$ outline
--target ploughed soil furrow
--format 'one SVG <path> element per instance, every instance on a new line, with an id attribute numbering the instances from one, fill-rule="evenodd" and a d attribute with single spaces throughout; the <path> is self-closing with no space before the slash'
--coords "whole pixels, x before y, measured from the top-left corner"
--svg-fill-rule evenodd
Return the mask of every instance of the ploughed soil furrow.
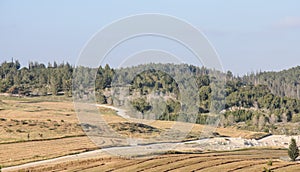
<path id="1" fill-rule="evenodd" d="M 195 164 L 207 161 L 207 158 L 214 158 L 219 160 L 220 159 L 226 159 L 221 157 L 228 156 L 247 156 L 248 154 L 241 153 L 241 154 L 234 153 L 231 153 L 227 154 L 205 154 L 191 155 L 191 156 L 178 159 L 170 159 L 169 161 L 165 162 L 155 162 L 151 164 L 143 165 L 147 167 L 140 169 L 136 170 L 140 172 L 143 171 L 153 170 L 157 168 L 162 167 L 173 164 L 175 164 L 176 167 L 172 167 L 172 168 L 165 171 L 169 171 L 174 170 L 190 165 L 191 163 L 179 163 L 181 162 L 187 161 L 188 162 L 193 159 L 200 158 L 205 158 L 205 160 L 198 161 L 193 163 L 192 164 L 192 165 Z M 180 155 L 183 156 L 187 156 L 184 154 Z M 221 158 L 216 158 L 216 157 L 220 157 Z M 180 165 L 177 165 L 178 162 Z M 153 160 L 155 160 L 154 158 Z"/>
<path id="2" fill-rule="evenodd" d="M 261 161 L 260 163 L 256 163 L 251 165 L 249 164 L 248 166 L 244 165 L 246 166 L 242 168 L 235 168 L 234 172 L 248 172 L 257 171 L 261 171 L 265 168 L 269 169 L 281 167 L 284 165 L 286 165 L 287 162 L 279 160 L 273 160 L 273 164 L 272 166 L 268 166 L 267 163 L 267 161 Z M 284 170 L 277 170 L 280 171 L 286 171 Z M 292 170 L 287 170 L 290 171 L 294 171 Z M 283 168 L 285 168 L 284 166 Z M 277 171 L 276 169 L 275 171 Z"/>
<path id="3" fill-rule="evenodd" d="M 223 161 L 219 163 L 207 166 L 199 168 L 192 170 L 193 172 L 198 171 L 199 171 L 213 167 L 214 167 L 226 164 L 238 162 L 244 161 L 242 160 L 238 159 L 240 160 L 235 160 Z"/>
<path id="4" fill-rule="evenodd" d="M 228 170 L 228 172 L 233 172 L 238 170 L 247 169 L 247 168 L 259 165 L 266 164 L 266 162 L 262 161 L 263 162 L 258 162 L 245 165 L 237 167 L 233 169 Z M 272 161 L 275 162 L 279 162 L 277 161 Z"/>
<path id="5" fill-rule="evenodd" d="M 253 161 L 253 160 L 257 161 L 262 160 L 266 160 L 266 158 L 252 158 L 248 159 L 238 159 L 226 161 L 223 161 L 219 163 L 215 164 L 211 164 L 207 166 L 198 168 L 191 171 L 200 171 L 206 169 L 213 168 L 215 167 L 224 165 L 237 162 Z M 275 158 L 277 157 L 270 157 L 270 159 Z"/>
<path id="6" fill-rule="evenodd" d="M 106 172 L 111 171 L 122 170 L 124 168 L 128 168 L 132 166 L 138 166 L 140 164 L 150 161 L 156 160 L 160 159 L 159 160 L 168 158 L 177 157 L 178 155 L 174 156 L 165 156 L 155 157 L 144 159 L 133 159 L 127 163 L 123 162 L 120 165 L 114 166 L 113 167 L 106 170 Z"/>
<path id="7" fill-rule="evenodd" d="M 300 164 L 298 163 L 289 163 L 291 164 L 286 164 L 281 166 L 270 168 L 271 170 L 275 170 L 278 171 L 276 170 L 282 171 L 280 169 L 293 166 L 297 166 L 298 165 L 299 167 Z"/>
<path id="8" fill-rule="evenodd" d="M 193 165 L 198 164 L 204 162 L 217 160 L 226 159 L 224 158 L 216 158 L 211 160 L 205 159 L 203 159 L 199 161 L 200 160 L 192 162 L 187 161 L 187 163 L 183 164 L 176 164 L 174 168 L 174 166 L 171 168 L 163 171 L 166 172 L 175 171 L 179 171 L 183 168 Z"/>
<path id="9" fill-rule="evenodd" d="M 112 158 L 99 158 L 95 159 L 92 159 L 80 161 L 75 161 L 65 162 L 53 165 L 54 166 L 39 166 L 32 168 L 28 168 L 20 170 L 18 171 L 26 171 L 35 172 L 54 171 L 62 171 L 66 169 L 67 169 L 70 171 L 79 171 L 90 168 L 103 166 L 107 163 L 111 162 L 112 160 Z"/>
<path id="10" fill-rule="evenodd" d="M 161 162 L 161 160 L 168 159 L 172 159 L 177 158 L 182 159 L 180 158 L 184 155 L 174 155 L 172 156 L 168 155 L 166 156 L 158 157 L 154 157 L 149 159 L 149 158 L 143 161 L 141 161 L 137 163 L 133 164 L 130 166 L 125 166 L 122 168 L 126 168 L 127 172 L 130 168 L 134 168 L 136 169 L 141 167 L 141 168 L 145 167 L 149 169 L 148 166 L 150 165 L 144 165 L 148 163 L 152 164 L 157 165 L 158 162 Z M 135 170 L 138 171 L 143 171 L 143 169 L 138 169 L 140 170 Z M 117 170 L 119 170 L 118 168 Z"/>
<path id="11" fill-rule="evenodd" d="M 105 165 L 105 163 L 100 163 L 102 164 L 98 164 L 85 167 L 74 170 L 75 171 L 73 172 L 78 171 L 78 172 L 84 170 L 98 167 L 98 168 Z"/>
<path id="12" fill-rule="evenodd" d="M 124 160 L 122 161 L 118 162 L 120 163 L 107 164 L 102 168 L 106 169 L 102 171 L 105 172 L 111 172 L 116 170 L 125 168 L 125 167 L 134 165 L 135 164 L 141 162 L 139 161 L 133 162 L 129 160 L 128 161 Z"/>
<path id="13" fill-rule="evenodd" d="M 247 156 L 245 157 L 254 156 L 258 156 L 262 154 L 265 155 L 265 153 L 257 152 L 258 153 L 254 152 L 256 153 L 240 152 L 225 152 L 223 153 L 204 153 L 198 154 L 202 157 L 222 157 L 227 156 L 234 157 L 238 156 L 236 157 Z"/>
<path id="14" fill-rule="evenodd" d="M 164 166 L 169 165 L 175 163 L 181 162 L 182 161 L 189 160 L 201 157 L 202 156 L 189 156 L 187 157 L 182 158 L 184 157 L 182 157 L 178 159 L 170 159 L 169 161 L 160 163 L 161 162 L 157 161 L 150 165 L 151 166 L 147 165 L 146 167 L 139 170 L 137 171 L 139 172 L 146 171 L 151 169 L 153 170 L 155 168 Z"/>
<path id="15" fill-rule="evenodd" d="M 235 158 L 235 156 L 250 156 L 247 154 L 218 154 L 214 155 L 216 154 L 213 155 L 199 156 L 199 158 L 204 158 L 204 160 L 197 161 L 193 162 L 189 162 L 182 164 L 177 165 L 176 163 L 176 166 L 171 168 L 172 169 L 165 170 L 168 171 L 179 170 L 179 169 L 189 166 L 201 163 L 202 162 L 206 162 L 209 160 L 206 158 L 215 158 L 210 161 L 224 159 L 228 159 L 227 155 L 228 156 L 231 156 L 231 160 L 232 158 L 232 157 L 236 159 L 240 157 Z"/>

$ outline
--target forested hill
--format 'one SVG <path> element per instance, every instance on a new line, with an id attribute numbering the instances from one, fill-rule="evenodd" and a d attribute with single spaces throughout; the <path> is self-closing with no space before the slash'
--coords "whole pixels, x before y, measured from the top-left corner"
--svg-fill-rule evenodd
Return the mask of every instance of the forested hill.
<path id="1" fill-rule="evenodd" d="M 63 91 L 66 96 L 71 96 L 72 82 L 72 77 L 73 67 L 68 63 L 59 65 L 55 62 L 52 64 L 48 63 L 48 67 L 44 64 L 36 62 L 30 62 L 28 67 L 21 67 L 19 62 L 17 60 L 12 62 L 3 62 L 0 67 L 0 92 L 3 93 L 19 94 L 24 95 L 47 95 L 51 94 L 56 95 Z"/>
<path id="2" fill-rule="evenodd" d="M 15 95 L 40 96 L 48 96 L 62 94 L 66 96 L 72 96 L 72 76 L 75 71 L 81 90 L 83 91 L 76 93 L 76 96 L 84 96 L 86 90 L 94 89 L 98 103 L 118 104 L 122 104 L 124 100 L 117 100 L 112 93 L 113 86 L 117 86 L 124 83 L 129 89 L 128 99 L 134 108 L 144 114 L 153 108 L 149 101 L 149 97 L 162 96 L 167 108 L 162 109 L 163 113 L 156 119 L 167 120 L 176 120 L 183 105 L 179 98 L 190 96 L 197 94 L 199 101 L 195 105 L 198 111 L 197 123 L 204 123 L 212 109 L 215 109 L 214 113 L 220 113 L 222 118 L 221 123 L 222 126 L 227 126 L 244 123 L 243 127 L 252 130 L 266 130 L 278 128 L 277 123 L 300 122 L 300 104 L 299 95 L 300 67 L 297 67 L 279 72 L 263 72 L 241 77 L 234 77 L 231 72 L 223 73 L 216 71 L 185 64 L 152 64 L 156 68 L 154 69 L 146 65 L 142 65 L 128 68 L 118 69 L 113 69 L 108 65 L 94 69 L 83 67 L 75 68 L 68 63 L 60 64 L 55 63 L 46 65 L 36 62 L 30 62 L 28 67 L 21 67 L 18 61 L 11 62 L 3 62 L 0 67 L 0 92 Z M 195 80 L 197 84 L 196 88 L 196 93 L 191 90 L 187 90 L 185 95 L 181 95 L 177 79 L 172 74 L 180 74 L 180 77 L 185 79 L 183 85 L 189 86 L 191 80 Z M 218 91 L 214 92 L 218 81 L 217 77 L 225 80 L 223 89 Z M 96 80 L 91 80 L 88 76 L 95 76 L 96 73 Z M 96 88 L 89 88 L 90 84 Z M 188 104 L 196 102 L 184 102 Z M 296 131 L 292 130 L 289 132 L 298 132 Z M 220 100 L 215 103 L 214 100 Z"/>
<path id="3" fill-rule="evenodd" d="M 261 72 L 257 74 L 252 74 L 248 76 L 244 76 L 243 79 L 249 83 L 267 85 L 274 94 L 278 95 L 283 97 L 284 96 L 296 98 L 300 99 L 300 66 L 296 67 L 278 72 Z"/>

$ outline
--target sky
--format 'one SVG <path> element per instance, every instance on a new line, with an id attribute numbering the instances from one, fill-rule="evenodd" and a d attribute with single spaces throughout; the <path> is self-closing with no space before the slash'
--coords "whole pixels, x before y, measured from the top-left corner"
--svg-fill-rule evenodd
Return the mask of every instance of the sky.
<path id="1" fill-rule="evenodd" d="M 103 1 L 81 0 L 53 0 L 49 1 L 29 0 L 25 1 L 9 0 L 0 0 L 0 61 L 18 59 L 23 66 L 27 66 L 29 61 L 36 61 L 46 63 L 55 61 L 75 64 L 80 53 L 84 46 L 91 37 L 105 26 L 121 18 L 138 14 L 149 13 L 156 13 L 170 15 L 188 22 L 204 33 L 216 50 L 225 71 L 230 70 L 237 75 L 260 71 L 276 71 L 300 65 L 300 1 L 296 0 L 214 0 L 163 0 L 142 1 L 118 0 Z"/>

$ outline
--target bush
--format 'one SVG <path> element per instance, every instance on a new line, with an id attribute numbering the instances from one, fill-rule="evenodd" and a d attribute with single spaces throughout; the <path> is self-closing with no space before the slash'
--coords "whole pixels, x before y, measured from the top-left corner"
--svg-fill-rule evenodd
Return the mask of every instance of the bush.
<path id="1" fill-rule="evenodd" d="M 263 172 L 273 172 L 271 170 L 265 167 L 264 166 Z"/>
<path id="2" fill-rule="evenodd" d="M 273 171 L 269 168 L 273 165 L 273 161 L 271 160 L 270 160 L 267 162 L 268 168 L 264 167 L 263 170 L 263 172 L 271 172 Z"/>
<path id="3" fill-rule="evenodd" d="M 268 166 L 272 166 L 273 165 L 273 161 L 271 160 L 270 159 L 267 163 Z"/>
<path id="4" fill-rule="evenodd" d="M 131 102 L 132 105 L 135 109 L 143 114 L 147 111 L 151 109 L 151 105 L 147 102 L 145 98 L 138 98 L 132 101 Z"/>
<path id="5" fill-rule="evenodd" d="M 11 133 L 14 131 L 10 129 L 6 129 L 6 132 Z"/>
<path id="6" fill-rule="evenodd" d="M 293 123 L 300 122 L 300 114 L 294 114 L 292 117 L 292 121 Z"/>
<path id="7" fill-rule="evenodd" d="M 296 145 L 296 141 L 293 137 L 291 140 L 290 146 L 289 144 L 288 154 L 291 160 L 294 161 L 296 160 L 299 155 L 299 150 L 297 144 Z"/>
<path id="8" fill-rule="evenodd" d="M 24 133 L 27 132 L 21 129 L 17 129 L 16 132 L 20 133 Z"/>

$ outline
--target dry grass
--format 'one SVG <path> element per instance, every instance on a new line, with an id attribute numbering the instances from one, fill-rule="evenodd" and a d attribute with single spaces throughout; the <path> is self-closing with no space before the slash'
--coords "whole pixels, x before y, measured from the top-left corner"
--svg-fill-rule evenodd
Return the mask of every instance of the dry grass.
<path id="1" fill-rule="evenodd" d="M 48 101 L 49 97 L 33 98 L 12 98 L 0 97 L 0 161 L 0 165 L 4 166 L 8 166 L 26 163 L 28 162 L 57 157 L 70 154 L 77 153 L 92 149 L 95 149 L 95 145 L 91 142 L 89 138 L 82 136 L 84 133 L 78 124 L 78 120 L 74 109 L 72 101 L 63 99 L 52 98 Z M 100 110 L 103 117 L 107 122 L 109 124 L 115 124 L 129 122 L 125 119 L 117 116 L 115 112 L 109 109 L 101 108 Z M 253 132 L 237 130 L 230 128 L 218 128 L 216 131 L 221 135 L 236 137 L 251 137 Z M 175 122 L 163 121 L 142 121 L 159 130 L 165 130 L 172 127 Z M 200 125 L 194 125 L 191 135 L 192 135 L 196 138 L 201 132 L 204 126 Z M 108 138 L 99 138 L 104 143 L 100 146 L 108 146 L 110 145 L 115 141 Z M 135 137 L 147 138 L 150 135 L 144 134 L 139 132 Z M 129 131 L 123 131 L 123 134 L 127 135 Z M 108 164 L 114 164 L 111 166 L 117 166 L 113 162 Z M 131 163 L 134 163 L 134 161 L 127 160 Z M 115 163 L 119 163 L 118 159 Z M 137 131 L 143 131 L 143 129 Z"/>
<path id="2" fill-rule="evenodd" d="M 68 136 L 80 135 L 84 134 L 81 128 L 78 124 L 77 118 L 72 106 L 72 103 L 68 101 L 56 102 L 45 102 L 37 101 L 34 99 L 21 99 L 17 100 L 13 99 L 5 99 L 1 101 L 6 104 L 2 105 L 2 109 L 0 112 L 0 133 L 1 137 L 0 139 L 0 143 L 15 142 L 19 141 L 32 140 L 63 137 Z"/>
<path id="3" fill-rule="evenodd" d="M 87 149 L 95 148 L 95 146 L 87 137 L 83 137 L 84 133 L 78 123 L 76 115 L 73 109 L 73 105 L 71 101 L 48 100 L 47 96 L 43 99 L 39 98 L 13 98 L 1 97 L 0 124 L 0 165 L 5 166 L 9 166 L 38 160 L 47 159 L 64 155 L 81 152 Z"/>
<path id="4" fill-rule="evenodd" d="M 156 172 L 157 171 L 170 171 L 174 172 L 189 171 L 205 171 L 209 172 L 216 171 L 255 171 L 262 171 L 264 167 L 270 168 L 276 171 L 298 171 L 300 167 L 300 163 L 296 163 L 283 161 L 279 160 L 281 156 L 286 156 L 286 150 L 270 149 L 253 149 L 251 150 L 245 150 L 226 152 L 213 152 L 198 154 L 170 154 L 133 159 L 124 159 L 116 157 L 97 157 L 89 159 L 84 159 L 53 164 L 31 168 L 26 170 L 37 171 L 60 171 L 64 170 L 71 171 L 83 171 L 87 172 L 110 171 L 118 172 L 129 171 L 133 172 L 142 171 Z M 270 160 L 272 160 L 273 164 L 272 166 L 268 167 L 266 163 Z"/>
<path id="5" fill-rule="evenodd" d="M 79 153 L 91 149 L 96 148 L 94 144 L 86 137 L 76 137 L 72 138 L 68 138 L 51 140 L 41 141 L 35 141 L 25 142 L 6 144 L 0 144 L 0 163 L 4 166 L 10 166 L 40 160 L 52 158 L 70 154 Z"/>
<path id="6" fill-rule="evenodd" d="M 160 130 L 154 127 L 144 124 L 140 123 L 126 122 L 120 122 L 116 123 L 111 123 L 109 124 L 112 129 L 117 132 L 123 136 L 129 137 L 140 138 L 149 138 L 157 136 L 160 134 Z"/>

